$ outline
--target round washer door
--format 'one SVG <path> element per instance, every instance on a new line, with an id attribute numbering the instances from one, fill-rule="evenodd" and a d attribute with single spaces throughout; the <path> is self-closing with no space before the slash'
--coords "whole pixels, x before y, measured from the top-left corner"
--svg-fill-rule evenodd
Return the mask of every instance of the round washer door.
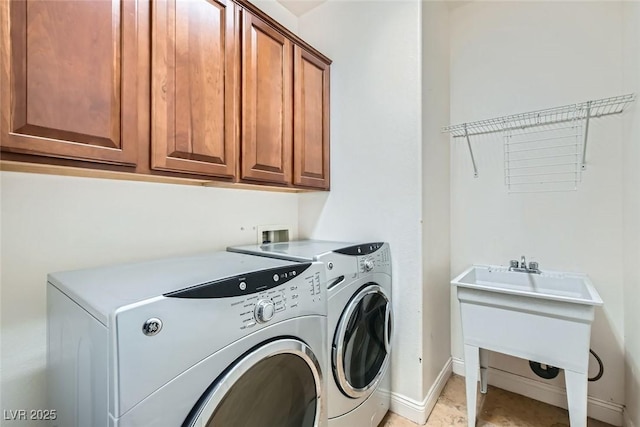
<path id="1" fill-rule="evenodd" d="M 389 362 L 392 321 L 392 312 L 390 300 L 383 289 L 378 284 L 368 283 L 352 298 L 344 311 L 338 324 L 332 349 L 334 375 L 338 385 L 345 395 L 352 398 L 359 398 L 371 394 L 386 371 Z"/>
<path id="2" fill-rule="evenodd" d="M 238 361 L 220 377 L 216 380 L 200 400 L 182 427 L 218 427 L 241 426 L 285 427 L 313 427 L 318 426 L 322 402 L 321 387 L 321 370 L 317 359 L 309 347 L 303 342 L 293 339 L 282 339 L 262 345 Z"/>

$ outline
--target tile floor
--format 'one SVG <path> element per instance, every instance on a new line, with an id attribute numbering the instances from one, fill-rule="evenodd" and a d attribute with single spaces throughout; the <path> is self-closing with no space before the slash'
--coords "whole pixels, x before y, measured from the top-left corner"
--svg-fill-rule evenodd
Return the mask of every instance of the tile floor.
<path id="1" fill-rule="evenodd" d="M 478 394 L 478 416 L 477 427 L 495 427 L 499 426 L 518 427 L 569 427 L 568 412 L 563 409 L 530 399 L 526 397 L 490 386 L 487 394 Z M 465 389 L 464 378 L 454 374 L 447 383 L 432 412 L 425 426 L 437 427 L 450 426 L 467 426 Z M 379 427 L 414 427 L 418 425 L 393 413 L 389 412 L 381 423 Z M 587 427 L 613 427 L 608 424 L 588 418 Z"/>

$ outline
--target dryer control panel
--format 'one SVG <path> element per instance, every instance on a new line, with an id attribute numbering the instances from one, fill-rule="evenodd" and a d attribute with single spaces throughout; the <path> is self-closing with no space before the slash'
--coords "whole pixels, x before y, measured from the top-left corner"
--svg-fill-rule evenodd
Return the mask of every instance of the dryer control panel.
<path id="1" fill-rule="evenodd" d="M 368 255 L 358 257 L 358 267 L 360 273 L 381 272 L 389 271 L 391 267 L 391 261 L 390 257 L 389 248 L 387 247 L 372 253 Z"/>
<path id="2" fill-rule="evenodd" d="M 391 269 L 391 265 L 390 250 L 388 244 L 380 247 L 376 250 L 365 255 L 358 256 L 358 269 L 360 274 L 364 274 L 378 272 L 389 273 Z"/>
<path id="3" fill-rule="evenodd" d="M 326 264 L 327 268 L 327 279 L 331 282 L 333 278 L 341 278 L 342 276 L 352 279 L 364 274 L 377 273 L 391 274 L 391 256 L 389 243 L 384 242 L 375 242 L 371 243 L 365 243 L 334 250 L 317 258 Z"/>
<path id="4" fill-rule="evenodd" d="M 236 327 L 242 330 L 253 328 L 261 324 L 307 314 L 326 314 L 326 288 L 322 286 L 324 281 L 322 263 L 304 263 L 283 267 L 263 270 L 201 284 L 185 289 L 165 294 L 166 297 L 199 299 L 227 299 L 229 327 Z"/>

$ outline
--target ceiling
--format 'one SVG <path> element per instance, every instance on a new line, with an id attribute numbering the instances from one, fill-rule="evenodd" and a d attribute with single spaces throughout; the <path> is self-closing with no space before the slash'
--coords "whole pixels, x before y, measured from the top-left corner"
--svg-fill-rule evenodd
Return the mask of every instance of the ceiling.
<path id="1" fill-rule="evenodd" d="M 295 15 L 299 17 L 328 0 L 276 0 L 278 2 Z M 463 6 L 472 2 L 472 0 L 439 0 L 445 2 L 450 10 L 452 10 L 458 7 Z M 438 0 L 421 0 L 424 1 L 440 1 Z"/>
<path id="2" fill-rule="evenodd" d="M 298 17 L 306 13 L 312 9 L 323 3 L 328 0 L 276 0 L 292 13 Z"/>

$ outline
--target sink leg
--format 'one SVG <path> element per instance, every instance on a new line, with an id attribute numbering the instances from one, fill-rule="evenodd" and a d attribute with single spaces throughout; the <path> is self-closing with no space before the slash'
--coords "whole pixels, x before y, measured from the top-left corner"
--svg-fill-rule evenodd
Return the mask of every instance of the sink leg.
<path id="1" fill-rule="evenodd" d="M 586 427 L 587 419 L 587 392 L 588 378 L 587 373 L 579 373 L 565 369 L 565 375 L 570 423 L 570 427 Z"/>
<path id="2" fill-rule="evenodd" d="M 465 368 L 465 381 L 466 389 L 467 411 L 468 427 L 475 427 L 476 421 L 477 389 L 479 365 L 479 347 L 466 344 L 464 346 Z"/>
<path id="3" fill-rule="evenodd" d="M 487 382 L 489 351 L 480 347 L 479 351 L 480 369 L 480 382 L 481 386 L 480 389 L 481 393 L 486 394 L 487 392 Z"/>

